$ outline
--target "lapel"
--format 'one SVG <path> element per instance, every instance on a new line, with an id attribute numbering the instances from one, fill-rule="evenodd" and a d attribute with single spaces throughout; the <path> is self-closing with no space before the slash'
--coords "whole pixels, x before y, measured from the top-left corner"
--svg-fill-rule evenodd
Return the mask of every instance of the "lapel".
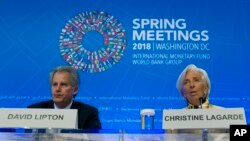
<path id="1" fill-rule="evenodd" d="M 71 106 L 70 109 L 77 109 L 77 103 L 76 105 L 75 101 L 73 101 Z"/>
<path id="2" fill-rule="evenodd" d="M 54 103 L 52 99 L 50 102 L 49 100 L 48 108 L 54 108 Z"/>

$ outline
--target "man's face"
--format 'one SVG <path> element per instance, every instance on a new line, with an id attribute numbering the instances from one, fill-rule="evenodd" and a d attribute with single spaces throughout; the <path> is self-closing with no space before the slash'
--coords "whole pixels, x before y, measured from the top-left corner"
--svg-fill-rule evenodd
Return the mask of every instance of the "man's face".
<path id="1" fill-rule="evenodd" d="M 184 81 L 183 89 L 184 95 L 189 102 L 190 103 L 194 105 L 199 105 L 200 101 L 199 99 L 203 97 L 205 92 L 206 88 L 199 72 L 193 71 L 191 70 L 186 73 L 186 75 Z"/>
<path id="2" fill-rule="evenodd" d="M 78 89 L 78 87 L 72 87 L 71 83 L 70 85 L 70 80 L 69 73 L 67 72 L 56 72 L 54 75 L 51 83 L 51 87 L 53 100 L 56 104 L 58 107 L 63 108 L 69 104 L 72 100 L 74 95 L 77 93 Z"/>

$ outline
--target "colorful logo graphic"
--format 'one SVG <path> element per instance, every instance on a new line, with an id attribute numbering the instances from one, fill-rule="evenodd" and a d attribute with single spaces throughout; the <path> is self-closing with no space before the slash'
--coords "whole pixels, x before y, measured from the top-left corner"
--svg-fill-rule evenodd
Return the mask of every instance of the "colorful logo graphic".
<path id="1" fill-rule="evenodd" d="M 121 23 L 113 16 L 107 13 L 100 11 L 92 11 L 90 12 L 81 13 L 76 16 L 68 21 L 65 26 L 62 30 L 60 36 L 60 50 L 61 54 L 66 61 L 73 67 L 80 70 L 92 73 L 105 71 L 109 69 L 121 59 L 126 48 L 126 34 L 124 29 Z M 102 46 L 101 46 L 96 49 L 90 49 L 85 46 L 83 37 L 94 31 L 100 33 L 103 37 L 103 42 Z"/>

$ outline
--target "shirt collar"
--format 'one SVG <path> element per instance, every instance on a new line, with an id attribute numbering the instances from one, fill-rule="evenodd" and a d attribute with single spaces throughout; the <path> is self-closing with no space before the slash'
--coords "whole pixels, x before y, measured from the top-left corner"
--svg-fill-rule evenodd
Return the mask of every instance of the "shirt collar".
<path id="1" fill-rule="evenodd" d="M 71 101 L 71 103 L 64 108 L 63 109 L 70 109 L 72 105 L 73 101 Z M 57 107 L 57 106 L 54 102 L 54 109 L 60 109 L 62 108 Z"/>

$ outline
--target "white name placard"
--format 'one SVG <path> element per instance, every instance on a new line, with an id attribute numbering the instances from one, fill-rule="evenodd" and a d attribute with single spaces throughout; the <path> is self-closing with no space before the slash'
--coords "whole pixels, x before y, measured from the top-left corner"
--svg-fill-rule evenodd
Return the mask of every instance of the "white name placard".
<path id="1" fill-rule="evenodd" d="M 0 127 L 15 128 L 55 128 L 72 129 L 76 129 L 77 127 L 77 110 L 75 109 L 37 109 L 17 108 L 1 108 L 0 111 Z"/>
<path id="2" fill-rule="evenodd" d="M 222 108 L 220 109 L 179 109 L 173 110 L 175 109 L 167 110 L 168 109 L 163 110 L 163 117 L 162 128 L 165 129 L 185 129 L 206 128 L 218 128 L 229 129 L 230 125 L 235 124 L 246 124 L 245 112 L 243 108 Z"/>

